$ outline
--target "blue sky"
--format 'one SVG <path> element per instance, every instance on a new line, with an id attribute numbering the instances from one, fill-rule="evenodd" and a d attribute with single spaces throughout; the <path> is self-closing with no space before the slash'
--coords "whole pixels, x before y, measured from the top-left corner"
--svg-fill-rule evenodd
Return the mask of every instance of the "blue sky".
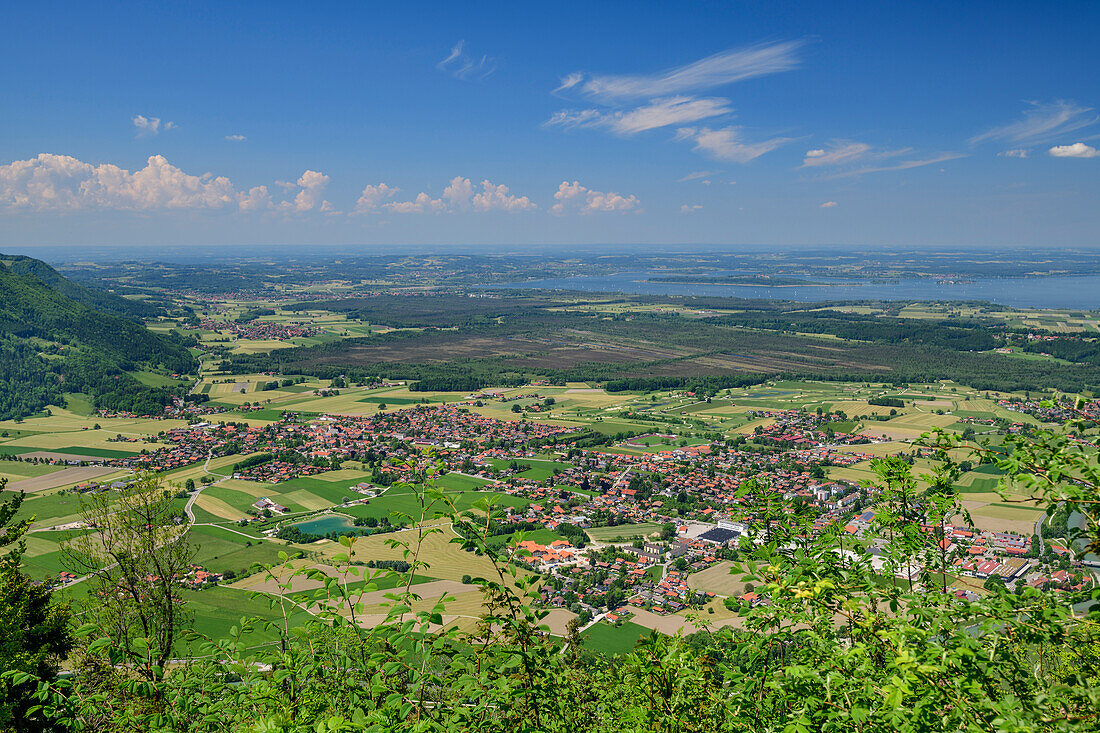
<path id="1" fill-rule="evenodd" d="M 1100 244 L 1100 44 L 1098 3 L 879 2 L 517 3 L 9 3 L 0 12 L 6 38 L 0 52 L 0 246 L 250 244 L 363 245 L 363 251 L 385 251 L 386 244 L 489 245 L 626 243 L 1044 246 Z"/>

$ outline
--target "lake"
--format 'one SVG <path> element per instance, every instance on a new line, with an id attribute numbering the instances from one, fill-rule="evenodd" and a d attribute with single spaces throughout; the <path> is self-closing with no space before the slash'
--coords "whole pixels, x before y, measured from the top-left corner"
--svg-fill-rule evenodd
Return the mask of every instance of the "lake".
<path id="1" fill-rule="evenodd" d="M 810 302 L 841 300 L 888 300 L 987 301 L 1013 307 L 1088 310 L 1100 309 L 1100 274 L 1076 276 L 996 278 L 976 278 L 972 282 L 940 283 L 931 279 L 906 279 L 890 282 L 835 280 L 817 277 L 808 279 L 827 284 L 802 286 L 776 287 L 750 285 L 647 282 L 650 277 L 669 276 L 669 271 L 644 271 L 538 280 L 515 283 L 495 283 L 486 287 L 517 289 L 554 289 L 641 294 L 733 297 Z M 717 276 L 742 273 L 722 271 L 710 274 Z"/>

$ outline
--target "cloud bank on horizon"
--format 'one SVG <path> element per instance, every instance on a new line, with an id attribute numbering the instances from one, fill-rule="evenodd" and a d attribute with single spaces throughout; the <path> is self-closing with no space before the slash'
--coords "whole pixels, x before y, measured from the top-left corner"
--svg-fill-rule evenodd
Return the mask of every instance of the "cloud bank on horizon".
<path id="1" fill-rule="evenodd" d="M 238 190 L 229 178 L 208 173 L 194 175 L 185 172 L 160 155 L 150 156 L 144 168 L 132 172 L 112 164 L 90 164 L 69 156 L 43 153 L 34 158 L 0 165 L 0 211 L 42 212 L 121 211 L 149 212 L 179 210 L 298 214 L 316 212 L 333 215 L 342 214 L 324 195 L 331 177 L 318 171 L 306 170 L 294 182 L 276 181 L 274 185 L 284 192 L 280 198 L 266 184 Z M 468 177 L 455 176 L 437 199 L 422 191 L 408 200 L 396 200 L 401 189 L 384 183 L 366 185 L 349 213 L 353 215 L 376 214 L 524 212 L 540 209 L 528 196 L 512 194 L 508 186 L 485 179 L 475 186 Z M 637 196 L 591 190 L 576 182 L 562 182 L 553 196 L 555 203 L 549 208 L 553 214 L 610 212 L 636 210 L 640 203 Z"/>

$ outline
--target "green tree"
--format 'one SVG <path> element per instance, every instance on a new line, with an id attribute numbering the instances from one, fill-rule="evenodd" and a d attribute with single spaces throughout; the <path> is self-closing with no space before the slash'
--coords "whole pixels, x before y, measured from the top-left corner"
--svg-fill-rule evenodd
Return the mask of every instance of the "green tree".
<path id="1" fill-rule="evenodd" d="M 21 507 L 25 496 L 24 491 L 14 494 L 0 505 L 0 550 L 5 547 L 10 548 L 0 555 L 0 568 L 11 567 L 18 567 L 19 561 L 24 548 L 23 538 L 28 530 L 33 517 L 14 520 Z M 0 496 L 4 493 L 8 480 L 0 477 Z"/>
<path id="2" fill-rule="evenodd" d="M 69 611 L 67 606 L 53 603 L 50 592 L 46 586 L 34 583 L 18 569 L 23 549 L 22 539 L 34 518 L 13 520 L 24 499 L 21 492 L 0 505 L 0 547 L 12 547 L 0 558 L 0 731 L 43 730 L 49 727 L 40 712 L 35 711 L 36 680 L 50 682 L 55 678 L 60 661 L 72 646 L 68 626 Z M 0 479 L 0 494 L 6 486 L 6 479 Z"/>
<path id="3" fill-rule="evenodd" d="M 35 680 L 50 682 L 55 679 L 61 662 L 72 646 L 69 628 L 70 611 L 67 605 L 53 602 L 51 593 L 45 585 L 33 583 L 26 575 L 11 567 L 0 570 L 0 671 L 0 730 L 9 731 L 44 730 L 52 728 L 38 710 L 34 695 L 37 691 Z"/>
<path id="4" fill-rule="evenodd" d="M 186 525 L 180 525 L 171 497 L 163 491 L 159 475 L 146 473 L 121 491 L 95 494 L 83 503 L 82 516 L 86 527 L 68 542 L 64 560 L 78 574 L 88 574 L 92 589 L 82 610 L 87 623 L 96 625 L 101 638 L 110 640 L 108 644 L 91 644 L 83 649 L 85 666 L 115 680 L 120 665 L 149 682 L 161 679 L 191 616 L 184 603 L 182 582 L 189 571 L 194 548 L 186 538 Z"/>

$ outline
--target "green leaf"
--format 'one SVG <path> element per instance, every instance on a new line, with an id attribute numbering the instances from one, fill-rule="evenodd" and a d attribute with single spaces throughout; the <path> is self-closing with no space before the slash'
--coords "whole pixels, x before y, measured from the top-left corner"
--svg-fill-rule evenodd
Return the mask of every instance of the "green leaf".
<path id="1" fill-rule="evenodd" d="M 97 651 L 112 644 L 112 640 L 108 637 L 100 637 L 90 643 L 87 649 L 89 653 Z"/>

